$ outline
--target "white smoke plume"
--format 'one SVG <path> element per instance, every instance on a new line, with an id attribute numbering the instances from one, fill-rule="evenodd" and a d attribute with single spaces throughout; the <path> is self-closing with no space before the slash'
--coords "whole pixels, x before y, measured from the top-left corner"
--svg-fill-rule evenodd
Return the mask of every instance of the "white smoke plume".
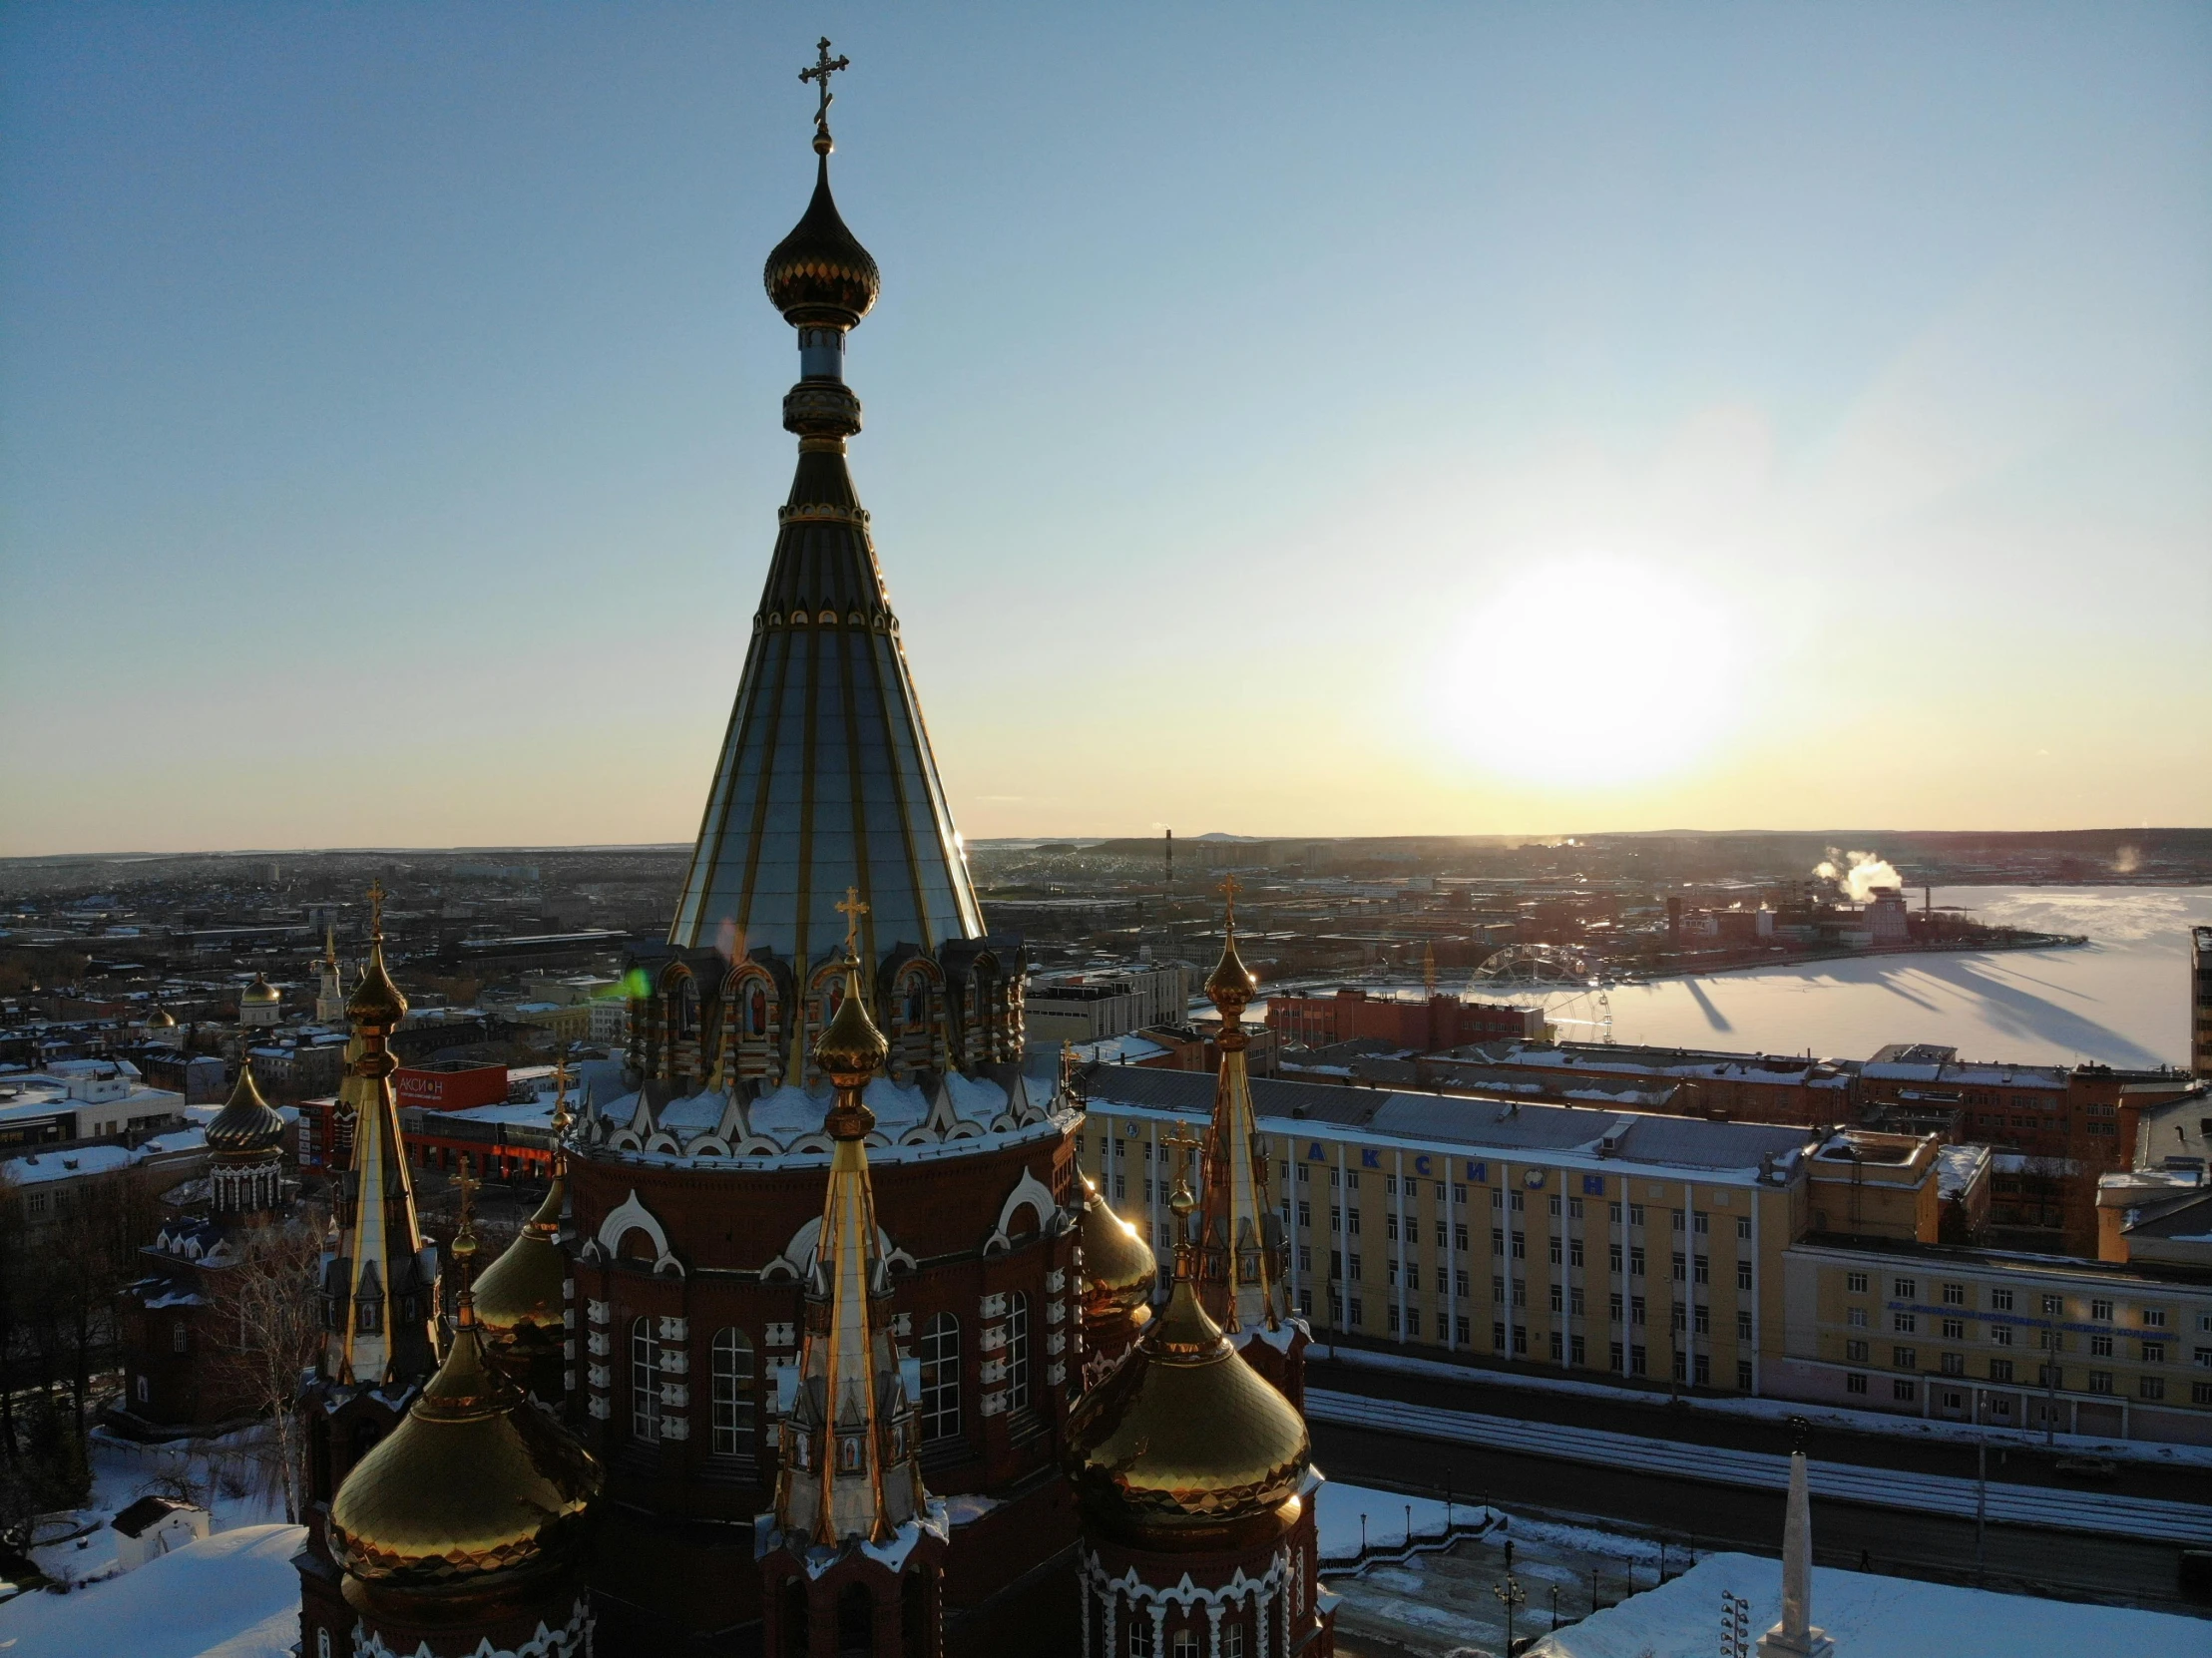
<path id="1" fill-rule="evenodd" d="M 1896 869 L 1888 861 L 1869 851 L 1841 851 L 1830 847 L 1828 857 L 1812 871 L 1816 878 L 1836 882 L 1841 893 L 1853 903 L 1865 904 L 1876 887 L 1903 888 L 1904 882 Z"/>

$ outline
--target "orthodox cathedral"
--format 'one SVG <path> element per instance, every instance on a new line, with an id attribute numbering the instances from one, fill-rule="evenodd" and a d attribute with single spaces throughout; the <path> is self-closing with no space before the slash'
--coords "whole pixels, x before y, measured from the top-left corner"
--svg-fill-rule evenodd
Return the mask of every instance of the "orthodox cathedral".
<path id="1" fill-rule="evenodd" d="M 1224 1018 L 1212 1122 L 1186 1136 L 1172 1207 L 1181 1225 L 1167 1269 L 1080 1172 L 1081 1082 L 1025 1068 L 1022 941 L 988 930 L 950 814 L 869 527 L 845 460 L 862 411 L 843 374 L 847 338 L 876 302 L 881 278 L 830 194 L 829 79 L 847 66 L 823 41 L 814 66 L 816 185 L 803 216 L 766 261 L 767 295 L 797 332 L 801 375 L 782 403 L 798 457 L 690 867 L 667 940 L 633 960 L 628 1053 L 563 1074 L 553 1191 L 513 1245 L 479 1274 L 469 1226 L 452 1245 L 449 1286 L 421 1233 L 393 1095 L 388 1040 L 407 1006 L 385 971 L 379 927 L 352 996 L 351 1152 L 323 1262 L 324 1354 L 303 1400 L 313 1503 L 300 1570 L 303 1658 L 622 1658 L 631 1654 L 892 1655 L 1082 1653 L 1098 1658 L 1328 1658 L 1335 1603 L 1317 1579 L 1315 1470 L 1301 1408 L 1306 1330 L 1286 1299 L 1283 1228 L 1256 1145 L 1241 1016 L 1255 989 L 1230 938 L 1206 989 Z"/>

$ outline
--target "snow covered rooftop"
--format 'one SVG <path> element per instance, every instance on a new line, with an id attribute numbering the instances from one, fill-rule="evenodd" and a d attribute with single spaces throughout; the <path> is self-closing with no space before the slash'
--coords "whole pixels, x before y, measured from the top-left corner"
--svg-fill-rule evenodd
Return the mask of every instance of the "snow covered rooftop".
<path id="1" fill-rule="evenodd" d="M 1815 1566 L 1810 1619 L 1836 1642 L 1838 1658 L 2017 1658 L 2026 1653 L 2126 1653 L 2131 1658 L 2200 1658 L 2212 1645 L 2212 1626 L 2190 1617 L 2005 1594 Z M 1709 1658 L 1716 1649 L 1722 1591 L 1749 1598 L 1753 1640 L 1780 1616 L 1781 1561 L 1731 1553 L 1710 1554 L 1684 1574 L 1537 1642 L 1528 1658 Z"/>

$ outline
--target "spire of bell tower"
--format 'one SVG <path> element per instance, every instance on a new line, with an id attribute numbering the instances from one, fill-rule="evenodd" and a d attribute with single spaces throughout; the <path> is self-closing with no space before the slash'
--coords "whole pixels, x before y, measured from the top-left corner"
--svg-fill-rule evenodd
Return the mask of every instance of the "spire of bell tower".
<path id="1" fill-rule="evenodd" d="M 775 1520 L 785 1532 L 831 1548 L 854 1539 L 880 1544 L 924 1507 L 927 1499 L 919 1472 L 913 1406 L 892 1348 L 889 1327 L 890 1278 L 881 1252 L 865 1144 L 876 1120 L 861 1096 L 889 1050 L 867 1012 L 850 933 L 843 1002 L 816 1046 L 816 1062 L 834 1084 L 835 1102 L 824 1123 L 833 1143 L 825 1202 L 806 1294 L 805 1338 L 796 1378 L 797 1393 L 787 1412 Z M 860 905 L 849 897 L 848 922 L 856 932 Z"/>
<path id="2" fill-rule="evenodd" d="M 346 1007 L 362 1051 L 351 1069 L 361 1085 L 349 1168 L 340 1185 L 323 1266 L 323 1287 L 328 1309 L 325 1373 L 334 1381 L 371 1387 L 419 1381 L 434 1369 L 439 1359 L 436 1250 L 423 1241 L 390 1078 L 398 1063 L 387 1042 L 408 1012 L 407 1002 L 389 977 L 383 959 L 382 888 L 372 883 L 369 953 L 362 977 Z"/>
<path id="3" fill-rule="evenodd" d="M 1198 1290 L 1208 1312 L 1249 1359 L 1296 1404 L 1302 1404 L 1302 1351 L 1308 1338 L 1290 1306 L 1287 1291 L 1287 1250 L 1282 1218 L 1270 1199 L 1267 1158 L 1260 1141 L 1247 1064 L 1250 1038 L 1242 1020 L 1257 983 L 1242 961 L 1236 943 L 1235 899 L 1242 886 L 1233 874 L 1224 878 L 1225 924 L 1223 954 L 1204 986 L 1221 1019 L 1216 1095 L 1202 1153 L 1203 1195 L 1199 1227 Z"/>

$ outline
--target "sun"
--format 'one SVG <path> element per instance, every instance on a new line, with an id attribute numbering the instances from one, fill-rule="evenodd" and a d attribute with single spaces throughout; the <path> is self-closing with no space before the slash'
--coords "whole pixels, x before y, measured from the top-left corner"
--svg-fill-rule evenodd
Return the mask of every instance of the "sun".
<path id="1" fill-rule="evenodd" d="M 1448 763 L 1527 783 L 1604 788 L 1650 781 L 1681 772 L 1711 753 L 1743 720 L 1747 702 L 1745 622 L 1732 605 L 1690 578 L 1650 565 L 1599 554 L 1533 564 L 1508 579 L 1454 626 L 1435 654 L 1422 692 L 1427 722 Z"/>

